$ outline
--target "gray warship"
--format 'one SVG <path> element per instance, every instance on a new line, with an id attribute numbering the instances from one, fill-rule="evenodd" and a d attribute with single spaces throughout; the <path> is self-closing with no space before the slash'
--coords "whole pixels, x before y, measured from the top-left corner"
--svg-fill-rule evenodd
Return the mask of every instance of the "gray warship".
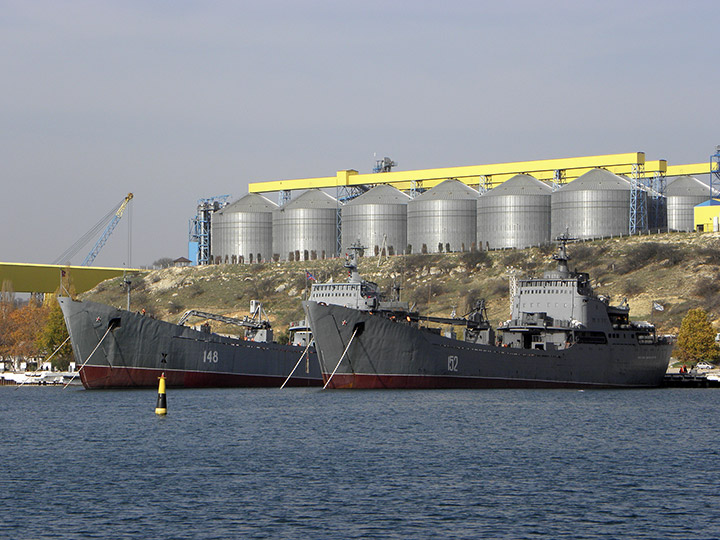
<path id="1" fill-rule="evenodd" d="M 146 315 L 92 302 L 73 300 L 67 297 L 58 297 L 60 303 L 77 363 L 81 365 L 80 376 L 84 388 L 157 388 L 159 377 L 164 371 L 168 387 L 280 387 L 291 372 L 286 386 L 321 386 L 322 381 L 309 330 L 301 324 L 291 325 L 292 344 L 279 344 L 272 341 L 273 332 L 259 302 L 251 302 L 251 316 L 238 319 L 192 310 L 185 313 L 178 324 L 162 321 Z M 245 330 L 241 337 L 230 337 L 211 332 L 207 321 L 197 330 L 182 324 L 193 316 L 239 326 Z"/>
<path id="2" fill-rule="evenodd" d="M 617 306 L 610 305 L 609 298 L 594 294 L 588 273 L 571 271 L 568 266 L 567 243 L 572 240 L 566 234 L 559 238 L 560 246 L 553 256 L 558 268 L 546 272 L 542 278 L 519 279 L 512 300 L 511 319 L 494 329 L 489 323 L 483 300 L 465 317 L 427 317 L 410 310 L 399 298 L 385 302 L 376 284 L 361 279 L 357 267 L 359 246 L 353 246 L 345 259 L 349 274 L 347 283 L 315 284 L 303 305 L 315 342 L 325 387 L 354 389 L 409 388 L 620 388 L 661 386 L 673 346 L 666 338 L 657 336 L 654 326 L 646 322 L 630 322 L 627 302 Z M 428 327 L 429 322 L 441 327 Z"/>

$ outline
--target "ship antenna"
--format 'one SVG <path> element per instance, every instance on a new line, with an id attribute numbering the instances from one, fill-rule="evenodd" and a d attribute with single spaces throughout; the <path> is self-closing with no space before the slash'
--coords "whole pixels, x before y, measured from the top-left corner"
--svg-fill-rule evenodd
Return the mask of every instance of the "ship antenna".
<path id="1" fill-rule="evenodd" d="M 358 270 L 358 260 L 359 254 L 366 248 L 358 241 L 348 247 L 349 254 L 346 254 L 346 260 L 344 265 L 348 270 L 348 282 L 353 283 L 359 283 L 361 280 Z"/>
<path id="2" fill-rule="evenodd" d="M 568 261 L 571 259 L 567 253 L 567 243 L 576 240 L 575 238 L 571 238 L 569 235 L 568 228 L 564 233 L 556 238 L 560 245 L 557 253 L 552 256 L 554 260 L 558 261 L 558 271 L 569 274 Z"/>

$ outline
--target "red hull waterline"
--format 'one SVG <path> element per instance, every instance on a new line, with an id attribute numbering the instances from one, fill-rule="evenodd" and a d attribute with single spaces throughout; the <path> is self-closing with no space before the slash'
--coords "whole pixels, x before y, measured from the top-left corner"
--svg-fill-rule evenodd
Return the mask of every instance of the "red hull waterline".
<path id="1" fill-rule="evenodd" d="M 630 386 L 590 383 L 543 380 L 511 379 L 472 377 L 421 376 L 404 375 L 335 374 L 326 388 L 339 389 L 493 389 L 514 388 L 539 389 L 564 388 L 568 389 L 587 388 L 626 388 Z M 323 373 L 323 379 L 326 383 L 330 377 L 330 373 Z"/>
<path id="2" fill-rule="evenodd" d="M 167 387 L 196 388 L 269 387 L 280 387 L 284 381 L 283 377 L 242 374 L 215 373 L 172 370 L 129 368 L 114 368 L 98 366 L 85 366 L 80 371 L 80 376 L 83 386 L 87 389 L 132 388 L 157 388 L 160 374 L 165 373 Z M 293 377 L 288 382 L 286 386 L 291 387 L 299 387 L 322 386 L 321 380 Z"/>

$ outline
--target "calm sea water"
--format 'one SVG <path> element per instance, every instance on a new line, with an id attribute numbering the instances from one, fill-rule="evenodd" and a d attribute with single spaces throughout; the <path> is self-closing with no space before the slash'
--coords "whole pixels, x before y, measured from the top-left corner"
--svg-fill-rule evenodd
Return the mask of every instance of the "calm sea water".
<path id="1" fill-rule="evenodd" d="M 168 417 L 155 416 L 156 391 L 87 391 L 80 389 L 2 387 L 0 391 L 0 538 L 196 539 L 261 538 L 720 538 L 720 391 L 715 389 L 667 389 L 636 391 L 326 391 L 299 389 L 168 390 Z"/>

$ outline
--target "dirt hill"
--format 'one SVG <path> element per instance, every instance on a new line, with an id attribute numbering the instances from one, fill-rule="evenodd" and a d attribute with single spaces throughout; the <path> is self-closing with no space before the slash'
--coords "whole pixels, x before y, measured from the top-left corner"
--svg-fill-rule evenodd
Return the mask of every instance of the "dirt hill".
<path id="1" fill-rule="evenodd" d="M 720 233 L 669 233 L 665 234 L 599 240 L 573 244 L 568 247 L 571 268 L 589 273 L 597 294 L 609 295 L 613 304 L 629 299 L 632 319 L 652 321 L 662 333 L 677 333 L 684 314 L 691 308 L 702 307 L 708 311 L 714 323 L 720 322 Z M 131 310 L 144 310 L 159 318 L 176 322 L 185 310 L 194 308 L 231 316 L 242 316 L 248 313 L 250 300 L 259 299 L 279 332 L 284 330 L 290 321 L 302 319 L 301 300 L 310 284 L 306 277 L 307 270 L 320 281 L 345 281 L 344 258 L 324 260 L 244 265 L 218 265 L 157 270 L 131 279 Z M 366 257 L 361 259 L 360 271 L 365 279 L 376 282 L 389 293 L 394 283 L 400 285 L 402 298 L 426 314 L 448 316 L 454 308 L 459 316 L 467 312 L 475 299 L 486 298 L 490 318 L 494 325 L 509 318 L 508 271 L 512 267 L 518 277 L 540 276 L 545 270 L 555 267 L 551 258 L 557 246 L 548 246 L 519 250 L 398 256 L 388 258 Z M 126 300 L 122 278 L 105 281 L 81 297 L 125 308 Z M 665 307 L 663 311 L 651 310 L 654 301 Z"/>

